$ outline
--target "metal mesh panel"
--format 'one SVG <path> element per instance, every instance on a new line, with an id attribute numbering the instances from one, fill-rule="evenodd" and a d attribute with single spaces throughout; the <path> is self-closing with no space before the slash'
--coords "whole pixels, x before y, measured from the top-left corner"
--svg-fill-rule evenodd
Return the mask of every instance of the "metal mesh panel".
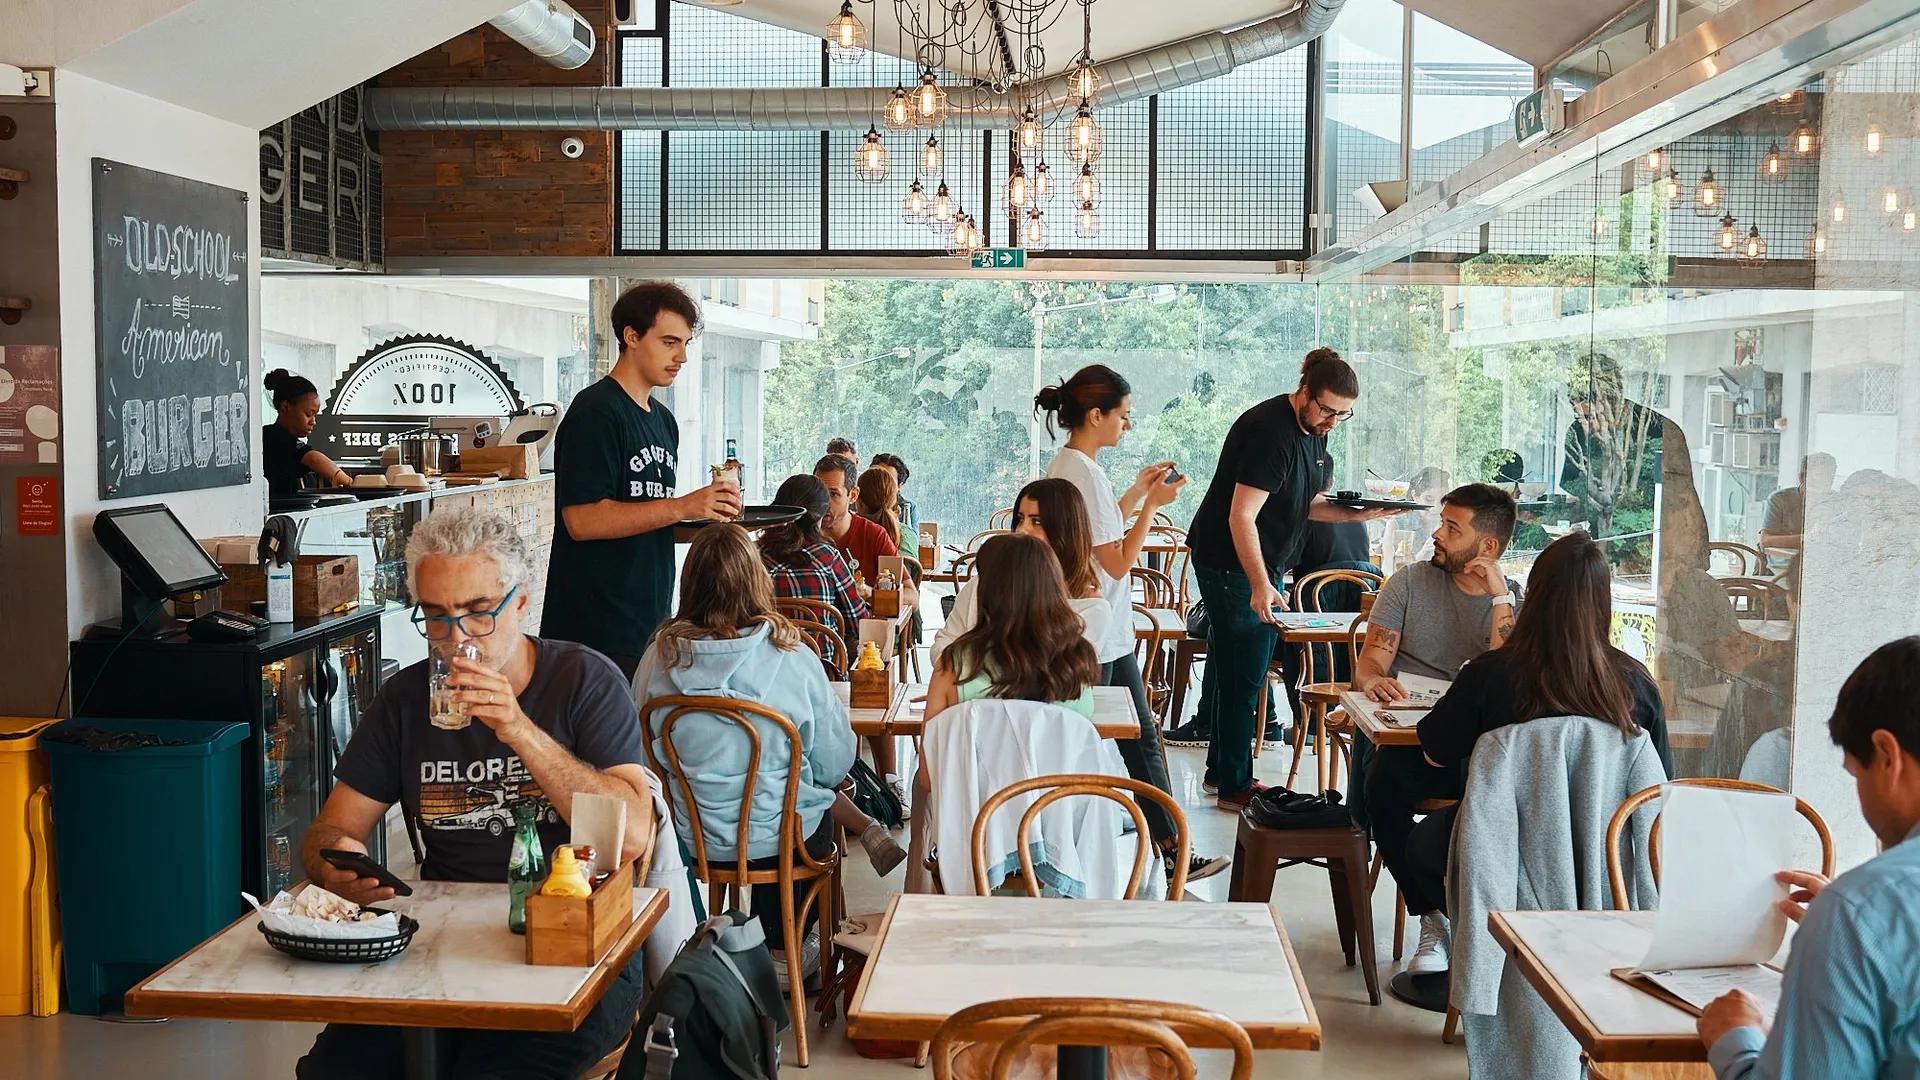
<path id="1" fill-rule="evenodd" d="M 1149 101 L 1142 100 L 1103 110 L 1097 115 L 1103 131 L 1103 155 L 1094 168 L 1101 188 L 1098 209 L 1101 233 L 1093 239 L 1082 238 L 1074 230 L 1077 207 L 1071 189 L 1079 169 L 1059 150 L 1065 138 L 1061 127 L 1049 133 L 1051 146 L 1057 151 L 1048 157 L 1050 168 L 1055 171 L 1056 192 L 1050 208 L 1050 246 L 1055 249 L 1079 251 L 1145 251 L 1148 247 L 1149 171 Z"/>
<path id="2" fill-rule="evenodd" d="M 1307 97 L 1306 50 L 1299 49 L 1246 66 L 1219 78 L 1164 94 L 1159 97 L 1157 245 L 1164 250 L 1292 250 L 1303 246 Z"/>
<path id="3" fill-rule="evenodd" d="M 670 8 L 669 37 L 672 53 L 670 85 L 683 87 L 820 86 L 821 39 L 719 11 L 675 3 Z"/>
<path id="4" fill-rule="evenodd" d="M 663 133 L 655 131 L 622 131 L 617 134 L 619 161 L 619 189 L 617 195 L 619 240 L 618 250 L 658 249 L 661 244 L 660 213 L 660 159 Z M 620 86 L 661 86 L 665 42 L 658 37 L 627 35 L 620 39 Z"/>
<path id="5" fill-rule="evenodd" d="M 820 137 L 817 133 L 683 132 L 668 132 L 668 202 L 667 247 L 672 250 L 816 250 L 820 245 Z"/>

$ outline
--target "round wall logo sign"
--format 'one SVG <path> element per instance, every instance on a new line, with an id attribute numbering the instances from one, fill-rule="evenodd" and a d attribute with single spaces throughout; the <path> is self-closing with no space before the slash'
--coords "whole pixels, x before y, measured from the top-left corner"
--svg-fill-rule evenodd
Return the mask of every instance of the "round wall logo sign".
<path id="1" fill-rule="evenodd" d="M 384 341 L 361 356 L 338 378 L 317 420 L 311 444 L 334 459 L 376 459 L 381 447 L 402 434 L 424 428 L 430 417 L 477 416 L 507 417 L 521 409 L 524 404 L 510 377 L 484 353 L 465 343 L 435 335 L 410 335 Z"/>

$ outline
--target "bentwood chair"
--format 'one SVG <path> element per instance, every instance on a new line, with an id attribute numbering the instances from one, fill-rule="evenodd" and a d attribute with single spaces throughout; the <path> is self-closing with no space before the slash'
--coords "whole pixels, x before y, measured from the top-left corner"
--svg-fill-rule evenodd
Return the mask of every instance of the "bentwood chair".
<path id="1" fill-rule="evenodd" d="M 1620 841 L 1627 825 L 1636 811 L 1664 794 L 1665 785 L 1656 785 L 1635 793 L 1622 803 L 1609 822 L 1606 837 L 1606 850 L 1610 890 L 1614 909 L 1630 910 L 1625 870 L 1620 853 Z M 1589 1063 L 1587 1076 L 1592 1080 L 1710 1080 L 1713 1074 L 1707 1066 L 1698 1064 Z M 1834 844 L 1830 830 L 1820 814 L 1804 800 L 1795 797 L 1796 809 L 1811 825 L 1821 844 L 1821 873 L 1831 879 L 1835 866 Z M 1706 777 L 1672 780 L 1673 785 L 1768 793 L 1785 793 L 1768 785 L 1738 780 Z M 1658 835 L 1661 821 L 1656 817 L 1650 837 L 1648 854 L 1656 885 L 1660 875 Z"/>
<path id="2" fill-rule="evenodd" d="M 1738 619 L 1782 619 L 1790 616 L 1790 591 L 1775 580 L 1755 577 L 1733 577 L 1718 579 Z"/>
<path id="3" fill-rule="evenodd" d="M 727 893 L 737 907 L 743 893 L 754 885 L 777 885 L 780 903 L 779 920 L 789 953 L 788 978 L 797 1062 L 804 1069 L 809 1063 L 806 1017 L 805 965 L 801 961 L 807 912 L 817 909 L 821 941 L 821 975 L 824 982 L 836 969 L 832 938 L 835 925 L 841 856 L 837 835 L 826 855 L 816 857 L 807 848 L 797 804 L 803 749 L 798 729 L 787 717 L 758 703 L 730 697 L 669 695 L 651 699 L 639 710 L 649 764 L 679 796 L 675 812 L 683 813 L 691 842 L 695 878 L 708 884 L 708 912 L 727 911 Z M 715 718 L 738 728 L 751 747 L 738 806 L 738 831 L 733 844 L 735 861 L 711 859 L 702 817 L 674 740 L 675 727 L 689 715 Z M 763 752 L 768 740 L 785 740 L 788 764 L 774 855 L 749 861 L 749 836 L 756 788 L 762 781 Z M 796 905 L 795 884 L 805 885 L 805 892 Z M 656 738 L 665 752 L 664 762 L 655 748 Z"/>
<path id="4" fill-rule="evenodd" d="M 845 629 L 845 619 L 833 605 L 818 601 L 795 598 L 776 599 L 776 608 L 794 625 L 808 645 L 817 654 L 831 681 L 845 681 L 855 659 L 850 650 L 850 638 Z"/>
<path id="5" fill-rule="evenodd" d="M 1135 630 L 1134 655 L 1147 696 L 1149 715 L 1138 719 L 1143 724 L 1154 724 L 1166 712 L 1171 694 L 1165 676 L 1169 658 L 1166 647 L 1184 638 L 1184 622 L 1167 618 L 1168 610 L 1135 603 L 1131 606 Z M 1164 760 L 1164 743 L 1160 749 Z"/>
<path id="6" fill-rule="evenodd" d="M 1734 576 L 1762 576 L 1766 569 L 1766 558 L 1758 549 L 1741 543 L 1726 541 L 1710 541 L 1707 545 L 1709 568 L 1715 566 L 1717 562 L 1730 562 Z"/>
<path id="7" fill-rule="evenodd" d="M 846 617 L 836 604 L 815 598 L 793 597 L 776 597 L 775 602 L 776 609 L 790 618 L 796 617 L 810 619 L 828 626 L 844 641 L 854 639 L 858 627 L 848 627 Z"/>
<path id="8" fill-rule="evenodd" d="M 1032 825 L 1045 808 L 1058 800 L 1079 795 L 1099 797 L 1118 803 L 1128 811 L 1135 827 L 1136 858 L 1122 899 L 1134 900 L 1144 880 L 1154 848 L 1146 822 L 1137 802 L 1142 796 L 1164 807 L 1176 826 L 1176 855 L 1174 875 L 1168 884 L 1167 899 L 1177 901 L 1183 899 L 1190 847 L 1190 831 L 1183 811 L 1171 795 L 1143 781 L 1101 774 L 1055 774 L 1020 780 L 1001 789 L 988 798 L 975 817 L 970 843 L 975 895 L 990 895 L 991 889 L 985 849 L 986 828 L 992 816 L 1008 801 L 1034 791 L 1047 790 L 1031 801 L 1020 818 L 1016 838 L 1021 877 L 1030 897 L 1042 896 L 1031 855 L 1029 840 Z"/>
<path id="9" fill-rule="evenodd" d="M 1245 1029 L 1218 1013 L 1183 1004 L 1111 998 L 1016 998 L 982 1003 L 953 1014 L 939 1028 L 932 1045 L 935 1080 L 1033 1080 L 1057 1075 L 1057 1046 L 1064 1045 L 1108 1047 L 1108 1075 L 1118 1078 L 1161 1078 L 1194 1080 L 1197 1071 L 1189 1050 L 1190 1043 L 1228 1047 L 1234 1056 L 1229 1080 L 1251 1080 L 1254 1048 Z"/>
<path id="10" fill-rule="evenodd" d="M 989 516 L 988 531 L 1006 531 L 1010 529 L 1013 516 L 1016 512 L 1014 507 L 1006 507 L 995 511 Z M 974 544 L 970 541 L 969 548 L 974 548 Z"/>
<path id="11" fill-rule="evenodd" d="M 1142 566 L 1134 566 L 1129 569 L 1130 584 L 1142 603 L 1151 608 L 1172 609 L 1178 606 L 1178 590 L 1170 576 L 1161 571 Z"/>
<path id="12" fill-rule="evenodd" d="M 1336 679 L 1339 654 L 1343 649 L 1350 669 L 1359 656 L 1363 638 L 1364 619 L 1358 619 L 1349 627 L 1347 644 L 1310 644 L 1302 646 L 1304 659 L 1298 691 L 1303 712 L 1293 730 L 1292 757 L 1286 784 L 1290 789 L 1297 777 L 1310 729 L 1314 738 L 1319 790 L 1324 791 L 1340 782 L 1335 752 L 1351 761 L 1351 721 L 1336 709 L 1351 680 Z M 1383 583 L 1383 576 L 1363 570 L 1329 569 L 1305 574 L 1293 585 L 1293 609 L 1304 612 L 1322 611 L 1325 589 L 1339 583 L 1359 589 L 1363 607 L 1370 607 L 1369 600 Z M 1257 705 L 1256 724 L 1263 724 L 1269 694 L 1274 691 L 1277 680 L 1285 678 L 1284 656 L 1276 656 L 1263 680 Z M 1254 753 L 1257 757 L 1262 741 L 1257 734 Z"/>

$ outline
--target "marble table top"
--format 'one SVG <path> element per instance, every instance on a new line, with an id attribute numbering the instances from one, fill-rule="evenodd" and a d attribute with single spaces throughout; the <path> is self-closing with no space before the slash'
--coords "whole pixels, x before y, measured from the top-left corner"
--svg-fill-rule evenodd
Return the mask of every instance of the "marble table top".
<path id="1" fill-rule="evenodd" d="M 1148 608 L 1152 613 L 1152 621 L 1138 609 L 1133 612 L 1133 619 L 1137 640 L 1177 640 L 1187 636 L 1187 624 L 1185 615 L 1173 608 Z"/>
<path id="2" fill-rule="evenodd" d="M 1341 705 L 1358 729 L 1377 746 L 1399 745 L 1404 746 L 1420 746 L 1417 728 L 1410 726 L 1404 727 L 1387 723 L 1379 719 L 1377 715 L 1381 710 L 1392 711 L 1392 707 L 1371 701 L 1363 692 L 1348 690 L 1341 695 Z M 1425 716 L 1426 709 L 1408 710 L 1414 716 Z"/>
<path id="3" fill-rule="evenodd" d="M 926 719 L 923 702 L 915 702 L 913 698 L 924 698 L 927 688 L 924 684 L 901 685 L 889 709 L 850 709 L 853 731 L 860 736 L 881 735 L 918 736 L 923 733 Z M 1095 728 L 1105 738 L 1138 738 L 1139 724 L 1130 692 L 1126 687 L 1097 686 L 1093 688 Z M 835 693 L 843 704 L 849 700 L 850 689 L 847 683 L 834 683 Z"/>
<path id="4" fill-rule="evenodd" d="M 412 916 L 421 925 L 406 950 L 390 960 L 369 964 L 340 964 L 296 959 L 272 949 L 257 928 L 258 916 L 250 912 L 128 993 L 124 1007 L 129 1016 L 161 1015 L 409 1026 L 574 1031 L 664 912 L 668 898 L 660 889 L 634 888 L 634 921 L 602 961 L 592 968 L 527 964 L 526 939 L 507 930 L 508 893 L 505 885 L 415 881 L 412 897 L 396 897 L 380 906 Z"/>
<path id="5" fill-rule="evenodd" d="M 1529 911 L 1492 913 L 1488 926 L 1523 976 L 1543 998 L 1593 1060 L 1603 1062 L 1650 1061 L 1703 1061 L 1707 1058 L 1692 1015 L 1612 976 L 1612 970 L 1639 964 L 1651 940 L 1656 912 Z"/>
<path id="6" fill-rule="evenodd" d="M 1079 900 L 906 894 L 894 896 L 848 1015 L 849 1033 L 860 1038 L 930 1040 L 946 1017 L 975 1004 L 1012 997 L 1100 997 L 1175 1002 L 1214 1010 L 1243 1025 L 1256 1048 L 1319 1050 L 1320 1025 L 1277 914 L 1266 904 Z"/>
<path id="7" fill-rule="evenodd" d="M 1352 625 L 1363 618 L 1362 613 L 1354 611 L 1312 612 L 1289 612 L 1280 615 L 1282 641 L 1292 644 L 1348 644 Z M 1331 621 L 1332 626 L 1312 625 Z"/>

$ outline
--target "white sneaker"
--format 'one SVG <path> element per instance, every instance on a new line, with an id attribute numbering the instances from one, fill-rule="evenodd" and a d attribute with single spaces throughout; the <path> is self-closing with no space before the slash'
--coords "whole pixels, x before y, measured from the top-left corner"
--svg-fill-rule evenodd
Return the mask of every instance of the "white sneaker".
<path id="1" fill-rule="evenodd" d="M 903 816 L 911 814 L 911 805 L 909 787 L 905 779 L 897 775 L 889 774 L 885 778 L 885 782 L 900 804 Z"/>
<path id="2" fill-rule="evenodd" d="M 1445 914 L 1431 913 L 1420 917 L 1420 933 L 1417 947 L 1408 963 L 1407 972 L 1411 975 L 1445 974 L 1449 969 L 1450 924 Z"/>

